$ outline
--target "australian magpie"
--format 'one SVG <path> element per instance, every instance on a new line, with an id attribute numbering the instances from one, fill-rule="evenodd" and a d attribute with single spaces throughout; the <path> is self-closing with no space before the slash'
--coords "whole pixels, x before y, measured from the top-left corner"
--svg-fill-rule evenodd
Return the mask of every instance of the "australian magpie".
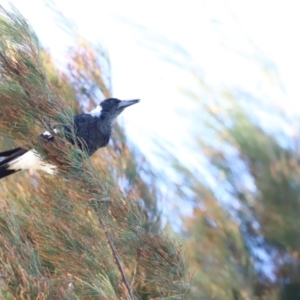
<path id="1" fill-rule="evenodd" d="M 72 128 L 65 126 L 64 131 L 66 137 L 73 145 L 75 142 L 73 136 L 75 136 L 76 142 L 82 149 L 86 150 L 90 156 L 96 152 L 99 148 L 104 147 L 108 144 L 111 134 L 111 129 L 113 122 L 120 113 L 127 107 L 139 102 L 139 100 L 132 100 L 124 101 L 114 98 L 110 98 L 101 102 L 95 109 L 88 113 L 85 113 L 74 116 Z M 27 150 L 19 147 L 14 149 L 2 152 L 0 152 L 0 157 L 5 158 L 0 161 L 0 179 L 10 175 L 21 170 L 28 169 L 40 170 L 52 175 L 56 173 L 57 166 L 45 162 L 43 159 L 35 149 Z M 50 132 L 46 131 L 39 136 L 44 140 L 53 141 L 54 137 Z M 57 129 L 53 129 L 54 133 L 58 133 Z M 73 131 L 75 135 L 71 135 Z"/>

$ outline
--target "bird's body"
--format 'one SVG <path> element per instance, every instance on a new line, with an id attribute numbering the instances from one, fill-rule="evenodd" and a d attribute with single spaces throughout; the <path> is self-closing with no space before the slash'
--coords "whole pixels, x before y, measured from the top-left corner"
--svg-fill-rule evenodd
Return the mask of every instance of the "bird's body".
<path id="1" fill-rule="evenodd" d="M 76 138 L 76 142 L 81 149 L 86 151 L 90 156 L 96 152 L 99 148 L 104 147 L 108 144 L 111 134 L 111 130 L 113 122 L 115 119 L 125 108 L 138 102 L 139 100 L 120 101 L 120 100 L 113 98 L 105 100 L 90 113 L 75 115 L 73 123 L 73 128 L 64 127 L 66 138 L 73 144 L 75 143 L 73 136 Z M 0 157 L 5 158 L 0 161 L 0 179 L 10 175 L 21 170 L 28 169 L 40 170 L 52 175 L 57 172 L 57 167 L 46 162 L 43 159 L 35 149 L 27 150 L 20 147 L 2 152 L 0 152 Z M 41 138 L 48 141 L 53 141 L 54 137 L 47 131 L 46 131 L 40 135 Z M 56 134 L 56 129 L 53 130 Z"/>
<path id="2" fill-rule="evenodd" d="M 103 112 L 100 116 L 93 116 L 90 114 L 82 114 L 74 116 L 74 127 L 75 135 L 77 138 L 77 142 L 81 148 L 85 147 L 89 155 L 94 154 L 99 148 L 104 147 L 108 144 L 111 134 L 111 124 L 110 120 L 106 120 L 106 116 Z M 83 140 L 85 145 L 82 145 L 81 139 Z M 73 144 L 75 142 L 69 138 L 69 139 Z M 68 128 L 64 130 L 69 131 Z M 94 130 L 90 130 L 91 127 Z"/>

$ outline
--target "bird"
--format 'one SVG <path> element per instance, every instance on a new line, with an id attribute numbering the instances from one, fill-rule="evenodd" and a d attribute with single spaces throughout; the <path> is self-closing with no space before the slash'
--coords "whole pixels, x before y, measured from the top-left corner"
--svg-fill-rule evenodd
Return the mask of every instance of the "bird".
<path id="1" fill-rule="evenodd" d="M 66 139 L 73 144 L 77 144 L 83 151 L 86 151 L 89 156 L 92 156 L 98 149 L 106 146 L 109 142 L 113 123 L 117 116 L 121 114 L 124 109 L 139 102 L 139 99 L 131 100 L 120 100 L 116 98 L 109 98 L 102 101 L 96 108 L 89 112 L 75 115 L 71 126 L 63 126 L 63 129 Z M 18 147 L 13 149 L 1 152 L 0 153 L 0 158 L 3 157 L 0 161 L 0 179 L 25 169 L 40 170 L 51 175 L 55 175 L 57 172 L 57 166 L 47 163 L 39 153 L 34 149 L 29 150 Z M 49 131 L 44 131 L 40 136 L 41 139 L 49 142 L 53 142 L 55 138 Z M 53 132 L 58 135 L 58 131 L 54 126 Z"/>

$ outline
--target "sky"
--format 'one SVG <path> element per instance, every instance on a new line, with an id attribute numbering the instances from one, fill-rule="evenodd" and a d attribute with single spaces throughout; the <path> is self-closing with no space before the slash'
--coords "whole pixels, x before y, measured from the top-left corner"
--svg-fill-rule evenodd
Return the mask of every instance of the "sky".
<path id="1" fill-rule="evenodd" d="M 178 90 L 186 88 L 197 89 L 194 78 L 179 66 L 168 62 L 164 59 L 176 57 L 176 52 L 168 47 L 170 40 L 179 45 L 188 53 L 188 59 L 184 60 L 189 69 L 196 70 L 204 80 L 206 84 L 215 88 L 238 88 L 252 93 L 259 99 L 270 99 L 289 114 L 299 113 L 300 107 L 298 82 L 300 65 L 298 35 L 300 20 L 297 15 L 298 1 L 216 0 L 158 0 L 146 1 L 130 0 L 124 1 L 120 0 L 102 1 L 88 0 L 82 1 L 60 0 L 56 4 L 66 17 L 75 22 L 81 35 L 96 43 L 100 42 L 109 53 L 112 69 L 113 96 L 122 99 L 142 99 L 139 104 L 127 110 L 122 116 L 121 121 L 133 143 L 145 153 L 154 164 L 158 161 L 153 154 L 159 151 L 152 140 L 165 141 L 168 148 L 184 157 L 187 163 L 201 167 L 201 161 L 190 153 L 190 130 L 197 130 L 195 123 L 195 103 Z M 57 28 L 53 15 L 42 0 L 13 0 L 12 2 L 25 16 L 32 25 L 44 46 L 49 49 L 57 60 L 62 63 L 67 63 L 64 54 L 71 40 Z M 267 76 L 262 67 L 277 71 L 280 79 L 275 76 Z M 155 42 L 154 37 L 160 37 L 160 43 Z M 153 44 L 157 52 L 149 49 Z M 140 25 L 147 29 L 142 31 Z"/>

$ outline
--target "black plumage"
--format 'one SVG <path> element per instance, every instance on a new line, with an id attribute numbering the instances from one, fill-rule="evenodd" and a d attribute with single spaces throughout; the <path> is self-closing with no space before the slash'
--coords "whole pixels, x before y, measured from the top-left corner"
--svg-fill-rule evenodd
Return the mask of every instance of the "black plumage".
<path id="1" fill-rule="evenodd" d="M 99 148 L 104 147 L 108 144 L 111 134 L 111 127 L 110 123 L 106 121 L 104 116 L 100 115 L 99 117 L 95 117 L 89 114 L 81 114 L 74 117 L 74 132 L 76 137 L 76 141 L 79 146 L 82 150 L 86 150 L 90 156 L 96 152 Z M 73 135 L 70 129 L 65 127 L 65 130 L 67 138 L 74 145 Z"/>

